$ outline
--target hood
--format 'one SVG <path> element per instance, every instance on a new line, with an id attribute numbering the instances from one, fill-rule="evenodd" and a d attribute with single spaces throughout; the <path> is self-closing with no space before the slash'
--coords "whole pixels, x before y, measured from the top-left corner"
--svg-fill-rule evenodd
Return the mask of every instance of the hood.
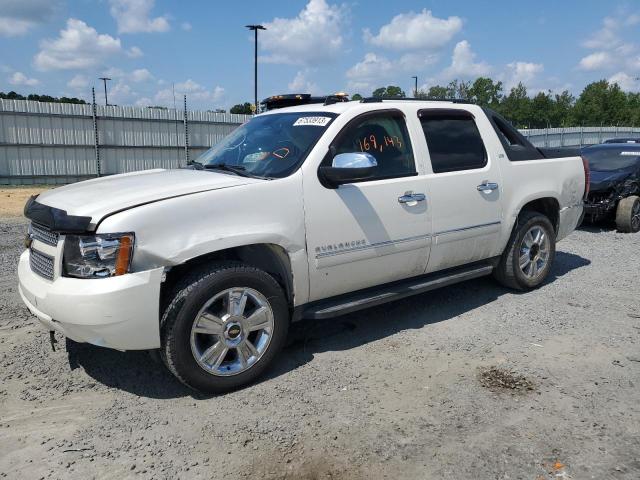
<path id="1" fill-rule="evenodd" d="M 623 182 L 635 171 L 635 167 L 613 171 L 603 171 L 591 170 L 590 185 L 590 191 L 594 192 L 606 190 L 613 187 L 618 183 Z"/>
<path id="2" fill-rule="evenodd" d="M 264 180 L 243 177 L 210 171 L 183 169 L 170 170 L 157 169 L 109 176 L 71 184 L 42 193 L 36 199 L 36 203 L 65 211 L 69 216 L 90 217 L 91 223 L 95 225 L 106 215 L 144 204 L 184 195 L 260 182 Z"/>

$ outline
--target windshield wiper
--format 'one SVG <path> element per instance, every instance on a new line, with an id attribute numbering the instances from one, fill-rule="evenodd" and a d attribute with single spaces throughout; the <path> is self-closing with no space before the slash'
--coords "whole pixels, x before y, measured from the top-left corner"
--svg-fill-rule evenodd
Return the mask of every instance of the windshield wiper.
<path id="1" fill-rule="evenodd" d="M 252 178 L 263 178 L 265 177 L 258 176 L 247 172 L 245 166 L 240 166 L 230 165 L 223 163 L 218 164 L 212 164 L 204 165 L 204 169 L 211 170 L 219 170 L 233 173 L 239 176 L 247 177 Z"/>

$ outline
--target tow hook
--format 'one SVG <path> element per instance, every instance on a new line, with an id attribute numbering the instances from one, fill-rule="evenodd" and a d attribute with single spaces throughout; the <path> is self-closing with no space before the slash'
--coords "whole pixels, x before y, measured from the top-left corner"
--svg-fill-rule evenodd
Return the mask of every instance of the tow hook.
<path id="1" fill-rule="evenodd" d="M 56 351 L 55 344 L 58 343 L 55 337 L 55 332 L 54 330 L 50 330 L 49 332 L 50 336 L 50 341 L 51 347 L 54 352 Z"/>

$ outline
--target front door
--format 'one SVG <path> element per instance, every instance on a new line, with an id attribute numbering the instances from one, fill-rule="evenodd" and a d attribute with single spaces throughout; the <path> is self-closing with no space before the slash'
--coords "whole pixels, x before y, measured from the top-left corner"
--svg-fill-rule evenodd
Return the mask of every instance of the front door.
<path id="1" fill-rule="evenodd" d="M 424 273 L 428 259 L 430 246 L 430 209 L 424 176 L 418 174 L 411 141 L 403 114 L 396 110 L 385 110 L 366 114 L 351 121 L 336 138 L 322 165 L 330 166 L 334 155 L 351 152 L 367 152 L 374 156 L 378 164 L 374 176 L 367 180 L 339 186 L 335 189 L 323 187 L 317 177 L 305 178 L 304 198 L 310 280 L 310 300 L 315 300 Z"/>

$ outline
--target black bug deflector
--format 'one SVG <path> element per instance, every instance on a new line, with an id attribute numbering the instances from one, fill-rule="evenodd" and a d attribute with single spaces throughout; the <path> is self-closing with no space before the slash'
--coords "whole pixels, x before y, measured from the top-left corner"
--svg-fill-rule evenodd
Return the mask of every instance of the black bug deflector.
<path id="1" fill-rule="evenodd" d="M 53 207 L 41 204 L 36 201 L 38 195 L 33 195 L 27 202 L 24 209 L 24 216 L 36 223 L 46 227 L 53 231 L 68 233 L 82 233 L 87 232 L 91 221 L 91 217 L 68 215 L 66 211 Z"/>

